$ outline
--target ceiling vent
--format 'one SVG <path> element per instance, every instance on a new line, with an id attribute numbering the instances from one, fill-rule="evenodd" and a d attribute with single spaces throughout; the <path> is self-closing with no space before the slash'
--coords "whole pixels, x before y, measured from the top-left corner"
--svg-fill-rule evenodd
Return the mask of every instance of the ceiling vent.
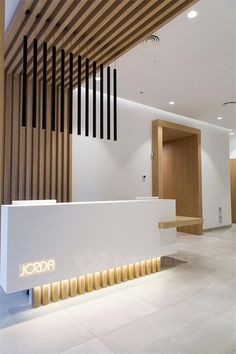
<path id="1" fill-rule="evenodd" d="M 157 35 L 149 35 L 149 36 L 143 39 L 141 43 L 142 44 L 155 45 L 159 43 L 160 39 Z"/>

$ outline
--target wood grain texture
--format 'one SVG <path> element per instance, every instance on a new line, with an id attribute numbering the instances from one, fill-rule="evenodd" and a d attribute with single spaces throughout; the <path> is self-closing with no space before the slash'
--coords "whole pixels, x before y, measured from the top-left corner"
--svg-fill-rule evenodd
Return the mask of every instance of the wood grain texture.
<path id="1" fill-rule="evenodd" d="M 230 167 L 231 185 L 231 196 L 232 214 L 232 222 L 235 223 L 236 223 L 236 159 L 231 159 L 230 162 Z"/>
<path id="2" fill-rule="evenodd" d="M 2 154 L 3 160 L 1 172 L 2 180 L 2 189 L 3 193 L 2 200 L 2 204 L 9 204 L 14 200 L 49 199 L 56 199 L 59 201 L 71 201 L 71 147 L 72 141 L 67 129 L 68 113 L 65 106 L 65 132 L 60 134 L 58 122 L 60 118 L 57 113 L 57 117 L 56 132 L 51 132 L 51 101 L 50 99 L 51 89 L 48 85 L 47 108 L 47 130 L 42 130 L 42 83 L 38 82 L 37 128 L 32 128 L 32 80 L 29 80 L 28 87 L 27 128 L 22 128 L 21 123 L 21 76 L 17 74 L 6 74 L 5 85 L 5 111 L 3 124 L 4 130 L 2 145 Z M 59 90 L 57 89 L 56 104 L 57 102 L 56 112 L 58 112 L 58 94 Z M 68 95 L 66 91 L 65 98 L 65 103 Z M 63 134 L 63 138 L 59 137 Z"/>
<path id="3" fill-rule="evenodd" d="M 153 159 L 153 195 L 162 198 L 176 200 L 176 211 L 177 215 L 182 215 L 188 217 L 202 218 L 202 199 L 201 176 L 201 137 L 200 130 L 173 123 L 160 120 L 153 121 L 153 150 L 154 154 Z M 178 227 L 179 231 L 197 234 L 202 234 L 202 222 L 194 225 Z M 164 135 L 166 139 L 164 141 Z"/>
<path id="4" fill-rule="evenodd" d="M 51 69 L 51 49 L 54 44 L 59 52 L 64 47 L 66 54 L 66 64 L 65 68 L 66 78 L 66 84 L 68 84 L 69 74 L 69 52 L 73 51 L 76 57 L 80 52 L 83 60 L 89 55 L 91 61 L 96 60 L 98 65 L 102 62 L 107 65 L 154 32 L 195 3 L 198 0 L 122 0 L 118 1 L 113 0 L 21 0 L 14 18 L 6 34 L 5 67 L 8 72 L 21 73 L 21 62 L 20 41 L 24 34 L 28 35 L 29 51 L 29 75 L 32 75 L 33 39 L 36 33 L 38 41 L 38 54 L 39 58 L 38 73 L 40 78 L 42 74 L 42 44 L 44 40 L 48 43 L 49 52 L 48 59 L 48 78 L 50 81 Z M 60 63 L 58 58 L 57 77 L 60 71 Z M 30 10 L 28 15 L 25 15 L 26 8 Z M 92 73 L 92 65 L 89 72 Z"/>
<path id="5" fill-rule="evenodd" d="M 180 227 L 194 225 L 198 225 L 203 223 L 203 222 L 202 218 L 180 216 L 176 216 L 176 219 L 172 220 L 159 222 L 159 228 L 164 229 L 176 227 Z"/>

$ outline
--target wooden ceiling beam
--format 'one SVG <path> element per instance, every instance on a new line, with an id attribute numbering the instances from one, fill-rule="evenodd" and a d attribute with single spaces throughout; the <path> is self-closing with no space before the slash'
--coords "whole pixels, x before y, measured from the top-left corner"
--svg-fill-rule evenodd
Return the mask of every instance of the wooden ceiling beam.
<path id="1" fill-rule="evenodd" d="M 149 27 L 145 29 L 141 32 L 139 32 L 138 36 L 130 38 L 130 41 L 123 43 L 123 46 L 114 45 L 111 51 L 109 51 L 109 55 L 103 55 L 105 56 L 95 58 L 97 62 L 98 67 L 101 63 L 105 66 L 108 65 L 114 61 L 114 59 L 119 57 L 146 38 L 148 35 L 156 31 L 167 23 L 172 19 L 179 14 L 183 12 L 183 9 L 186 9 L 194 3 L 190 0 L 179 0 L 177 5 L 167 14 L 163 17 L 157 21 L 152 22 Z M 77 85 L 76 70 L 74 70 L 74 88 Z M 85 69 L 82 72 L 82 82 L 85 78 Z M 90 77 L 92 74 L 92 66 L 90 66 Z M 65 82 L 66 87 L 68 84 L 68 77 Z M 195 0 L 196 3 L 199 0 Z M 175 6 L 177 2 L 175 1 Z"/>
<path id="2" fill-rule="evenodd" d="M 126 5 L 126 13 L 123 8 L 117 13 L 117 17 L 115 16 L 112 21 L 107 22 L 101 27 L 97 27 L 97 30 L 93 38 L 90 33 L 90 39 L 88 46 L 88 41 L 79 38 L 78 41 L 73 44 L 72 48 L 67 48 L 66 53 L 69 53 L 70 49 L 74 52 L 75 57 L 79 54 L 84 58 L 89 56 L 92 52 L 94 56 L 95 55 L 101 55 L 99 43 L 101 47 L 101 43 L 105 46 L 109 44 L 113 41 L 113 36 L 117 33 L 123 29 L 140 15 L 140 16 L 144 15 L 145 11 L 158 2 L 155 0 L 151 0 L 147 2 L 146 0 L 138 0 L 132 5 L 131 1 L 127 7 Z M 67 54 L 65 64 L 65 69 L 68 75 L 69 63 L 68 56 Z M 58 60 L 57 77 L 60 73 L 60 63 Z M 82 38 L 87 38 L 87 36 L 83 35 Z M 120 17 L 122 13 L 123 17 Z M 167 0 L 160 0 L 165 1 Z M 49 77 L 50 80 L 50 74 Z"/>
<path id="3" fill-rule="evenodd" d="M 50 5 L 50 0 L 42 0 L 42 4 L 40 0 L 36 0 L 33 7 L 30 9 L 28 14 L 23 14 L 24 18 L 23 20 L 24 26 L 21 26 L 16 37 L 13 42 L 5 53 L 5 67 L 7 71 L 13 71 L 11 67 L 12 61 L 13 63 L 16 59 L 17 56 L 19 58 L 22 57 L 22 40 L 24 35 L 28 35 L 28 42 L 30 39 L 30 37 L 35 27 L 38 20 L 36 20 L 36 16 L 40 14 L 44 14 L 47 10 Z M 43 7 L 42 5 L 43 2 Z"/>
<path id="4" fill-rule="evenodd" d="M 5 32 L 4 38 L 5 40 L 5 46 L 4 51 L 5 55 L 8 52 L 9 48 L 14 46 L 15 44 L 15 40 L 19 35 L 22 29 L 24 28 L 27 21 L 25 14 L 26 11 L 29 10 L 32 12 L 37 3 L 37 1 L 31 0 L 21 0 L 9 25 Z"/>
<path id="5" fill-rule="evenodd" d="M 12 55 L 5 56 L 5 66 L 7 71 L 12 72 L 12 71 L 17 72 L 21 71 L 22 61 L 21 49 L 23 36 L 26 33 L 28 37 L 28 65 L 32 61 L 33 51 L 33 40 L 35 36 L 38 40 L 38 52 L 42 51 L 42 43 L 51 39 L 53 40 L 53 36 L 59 28 L 66 25 L 58 22 L 62 15 L 65 14 L 65 10 L 69 7 L 71 12 L 67 13 L 68 17 L 77 7 L 80 0 L 74 0 L 73 2 L 65 0 L 61 0 L 53 1 L 49 0 L 50 7 L 46 13 L 41 13 L 39 20 L 35 20 L 35 12 L 31 19 L 35 26 L 33 33 L 31 28 L 27 31 L 19 36 L 19 47 L 14 46 L 15 51 Z M 8 66 L 8 57 L 12 60 Z M 70 18 L 67 20 L 70 21 Z"/>
<path id="6" fill-rule="evenodd" d="M 66 50 L 65 83 L 68 84 L 69 72 L 69 64 L 68 55 L 71 50 L 76 58 L 79 53 L 84 61 L 87 56 L 91 61 L 96 60 L 99 67 L 100 62 L 107 65 L 136 45 L 147 36 L 155 32 L 165 24 L 199 0 L 99 0 L 22 0 L 17 10 L 18 15 L 15 22 L 11 24 L 9 31 L 4 35 L 7 39 L 5 55 L 5 66 L 8 72 L 20 73 L 22 65 L 22 52 L 21 48 L 23 36 L 26 32 L 29 38 L 28 63 L 28 70 L 29 78 L 32 74 L 33 60 L 33 48 L 32 44 L 35 34 L 38 40 L 38 68 L 39 80 L 42 76 L 42 45 L 45 40 L 48 44 L 48 79 L 51 79 L 51 49 L 54 44 L 57 48 L 57 81 L 60 77 L 60 52 L 62 48 Z M 26 17 L 23 11 L 30 6 L 30 12 Z M 74 73 L 76 81 L 76 66 L 75 64 Z"/>
<path id="7" fill-rule="evenodd" d="M 103 42 L 102 40 L 97 43 L 98 55 L 94 55 L 92 50 L 87 54 L 91 61 L 99 59 L 99 63 L 104 62 L 112 53 L 113 57 L 113 60 L 118 57 L 114 56 L 114 54 L 118 50 L 116 49 L 131 46 L 137 44 L 144 38 L 148 35 L 152 33 L 150 28 L 157 27 L 162 18 L 168 15 L 168 18 L 172 18 L 172 15 L 169 16 L 170 12 L 172 14 L 180 5 L 181 9 L 186 3 L 192 0 L 176 0 L 173 5 L 173 1 L 166 1 L 162 2 L 159 6 L 155 6 L 155 9 L 151 8 L 152 17 L 149 12 L 145 16 L 141 15 L 120 32 L 115 32 L 116 34 L 109 43 Z M 65 70 L 65 82 L 67 85 L 67 81 L 69 78 L 68 66 Z M 74 76 L 76 73 L 76 66 L 74 70 Z M 102 55 L 99 54 L 102 53 Z"/>
<path id="8" fill-rule="evenodd" d="M 52 45 L 57 45 L 57 55 L 61 49 L 65 49 L 66 53 L 69 53 L 70 50 L 72 50 L 75 39 L 76 32 L 80 35 L 76 37 L 80 39 L 83 34 L 89 27 L 93 27 L 94 19 L 96 22 L 96 18 L 100 18 L 100 17 L 108 8 L 111 12 L 111 8 L 115 8 L 115 4 L 117 0 L 102 0 L 98 1 L 93 1 L 93 6 L 86 1 L 86 8 L 77 13 L 71 22 L 69 27 L 65 33 L 61 33 L 48 47 L 48 74 L 50 73 L 51 65 L 51 51 Z M 43 62 L 42 57 L 42 51 L 38 57 L 38 70 L 39 68 L 38 74 L 40 78 L 42 75 Z M 32 74 L 32 66 L 29 65 L 29 76 L 33 75 Z M 89 16 L 87 16 L 88 5 L 90 10 Z M 61 63 L 59 58 L 57 61 L 57 66 Z"/>

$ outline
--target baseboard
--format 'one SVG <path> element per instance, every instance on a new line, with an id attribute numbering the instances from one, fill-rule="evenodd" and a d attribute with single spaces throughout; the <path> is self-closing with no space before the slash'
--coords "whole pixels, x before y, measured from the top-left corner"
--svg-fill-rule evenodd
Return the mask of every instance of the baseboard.
<path id="1" fill-rule="evenodd" d="M 232 224 L 227 225 L 219 226 L 211 228 L 203 229 L 203 232 L 212 231 L 214 230 L 227 229 L 232 227 Z"/>

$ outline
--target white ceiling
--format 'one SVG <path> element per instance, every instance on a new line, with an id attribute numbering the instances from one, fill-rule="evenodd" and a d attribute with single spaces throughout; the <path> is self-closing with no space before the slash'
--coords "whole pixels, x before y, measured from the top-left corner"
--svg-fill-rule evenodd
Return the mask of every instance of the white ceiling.
<path id="1" fill-rule="evenodd" d="M 161 38 L 158 45 L 148 45 L 140 44 L 117 60 L 118 76 L 118 88 L 119 96 L 137 102 L 218 125 L 236 130 L 236 105 L 226 106 L 221 105 L 226 101 L 236 100 L 236 0 L 201 0 L 191 8 L 198 11 L 198 17 L 189 20 L 186 15 L 189 10 L 166 25 L 156 33 Z M 168 105 L 171 100 L 176 101 L 175 105 Z M 222 116 L 224 120 L 217 120 L 217 116 Z"/>

